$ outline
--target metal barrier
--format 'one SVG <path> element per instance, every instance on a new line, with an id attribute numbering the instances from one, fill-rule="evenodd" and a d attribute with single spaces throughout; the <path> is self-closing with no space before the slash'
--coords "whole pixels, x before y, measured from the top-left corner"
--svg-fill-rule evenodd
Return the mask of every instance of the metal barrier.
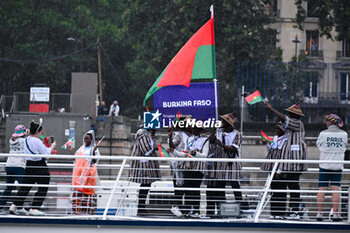
<path id="1" fill-rule="evenodd" d="M 6 112 L 11 112 L 13 109 L 14 108 L 13 103 L 13 96 L 1 95 L 0 100 L 1 111 L 5 113 Z"/>
<path id="2" fill-rule="evenodd" d="M 59 218 L 116 220 L 121 219 L 144 220 L 156 218 L 162 221 L 169 221 L 181 219 L 183 221 L 205 221 L 244 222 L 275 222 L 288 223 L 292 222 L 305 223 L 316 222 L 317 207 L 316 194 L 325 192 L 326 196 L 323 206 L 325 221 L 330 224 L 338 224 L 327 219 L 332 203 L 329 195 L 340 194 L 339 212 L 342 217 L 342 225 L 349 219 L 349 208 L 348 199 L 350 183 L 350 169 L 344 169 L 340 189 L 336 191 L 332 190 L 326 190 L 320 191 L 318 187 L 318 164 L 322 162 L 333 163 L 342 163 L 348 166 L 350 161 L 330 161 L 308 160 L 301 161 L 289 160 L 278 160 L 234 159 L 235 162 L 242 162 L 242 178 L 239 179 L 240 187 L 234 187 L 230 185 L 218 188 L 208 188 L 206 184 L 208 180 L 197 177 L 200 185 L 196 187 L 174 187 L 173 178 L 169 164 L 170 161 L 223 162 L 227 163 L 234 161 L 231 159 L 170 158 L 149 157 L 98 156 L 99 161 L 97 166 L 100 182 L 93 186 L 72 185 L 72 177 L 73 161 L 77 156 L 68 155 L 49 155 L 48 165 L 51 179 L 49 184 L 20 184 L 16 183 L 10 184 L 5 183 L 6 173 L 4 172 L 5 162 L 0 163 L 1 180 L 0 189 L 7 187 L 49 187 L 44 203 L 39 209 L 45 212 L 45 217 Z M 278 166 L 281 162 L 286 163 L 306 163 L 310 167 L 301 175 L 300 184 L 300 190 L 291 190 L 271 188 L 271 182 L 277 182 L 273 179 Z M 149 161 L 158 161 L 161 178 L 148 186 L 143 186 L 130 180 L 129 176 L 131 169 L 130 164 L 132 160 Z M 96 206 L 86 207 L 92 209 L 91 214 L 76 214 L 72 209 L 72 193 L 75 188 L 95 188 L 96 192 L 93 201 Z M 273 197 L 274 193 L 288 193 L 286 201 L 283 205 L 297 204 L 299 217 L 271 218 L 270 207 L 277 199 Z M 180 207 L 184 214 L 180 217 L 175 216 L 172 208 L 176 205 L 186 205 L 189 200 L 198 204 L 200 212 L 197 216 L 185 215 L 184 209 Z M 17 194 L 13 192 L 2 206 L 2 217 L 9 217 L 8 209 Z M 215 215 L 208 215 L 208 192 L 220 193 L 224 192 L 224 196 L 211 196 L 211 200 L 216 202 L 211 210 Z M 139 194 L 141 190 L 146 190 L 144 210 L 140 215 Z M 23 205 L 27 211 L 32 207 L 30 203 L 35 190 L 31 190 Z M 274 163 L 272 171 L 267 172 L 260 169 L 260 165 L 265 162 Z M 293 203 L 294 199 L 290 196 L 294 193 L 300 193 L 301 202 Z M 194 191 L 199 191 L 199 199 L 192 199 L 188 194 Z M 174 200 L 176 191 L 184 191 L 185 195 L 178 199 Z M 292 213 L 286 208 L 281 210 L 279 216 Z M 36 155 L 10 155 L 12 156 L 41 157 Z M 5 159 L 10 154 L 0 154 L 0 158 Z M 237 195 L 241 191 L 243 200 L 238 200 Z M 10 218 L 21 218 L 21 215 L 11 215 Z M 92 158 L 88 156 L 78 156 L 80 158 Z M 279 182 L 292 182 L 285 180 Z"/>
<path id="3" fill-rule="evenodd" d="M 60 112 L 60 111 L 69 112 L 71 111 L 71 94 L 67 93 L 50 93 L 49 103 L 48 101 L 47 104 L 49 104 L 49 111 Z M 28 92 L 14 92 L 13 95 L 13 102 L 12 107 L 10 112 L 17 111 L 21 112 L 21 111 L 25 112 L 29 111 L 30 99 L 30 93 Z"/>
<path id="4" fill-rule="evenodd" d="M 267 62 L 262 64 L 254 63 L 245 64 L 239 63 L 237 64 L 235 77 L 237 97 L 235 99 L 236 112 L 239 113 L 242 107 L 241 103 L 242 99 L 241 94 L 243 90 L 251 93 L 258 89 L 264 97 L 268 98 L 272 106 L 279 110 L 286 108 L 296 103 L 301 103 L 306 118 L 305 122 L 312 123 L 318 123 L 322 122 L 322 116 L 329 112 L 330 110 L 339 114 L 344 117 L 345 121 L 349 123 L 349 112 L 350 108 L 349 103 L 350 96 L 348 86 L 350 74 L 348 70 L 343 67 L 342 63 L 334 64 L 307 62 L 291 62 L 287 63 L 279 62 Z M 257 104 L 249 107 L 243 100 L 244 120 L 267 122 L 273 120 L 273 115 L 266 110 L 263 105 Z M 237 114 L 238 118 L 242 114 Z"/>

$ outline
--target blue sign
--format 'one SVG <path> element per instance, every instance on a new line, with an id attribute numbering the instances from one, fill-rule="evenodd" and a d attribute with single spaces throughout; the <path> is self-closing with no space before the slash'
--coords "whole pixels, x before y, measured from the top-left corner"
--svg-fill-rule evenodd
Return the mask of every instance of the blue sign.
<path id="1" fill-rule="evenodd" d="M 164 120 L 173 120 L 179 113 L 182 115 L 189 115 L 193 118 L 197 120 L 205 120 L 215 118 L 215 96 L 214 83 L 191 83 L 190 87 L 180 86 L 170 86 L 164 87 L 157 91 L 154 95 L 154 109 L 159 110 Z"/>

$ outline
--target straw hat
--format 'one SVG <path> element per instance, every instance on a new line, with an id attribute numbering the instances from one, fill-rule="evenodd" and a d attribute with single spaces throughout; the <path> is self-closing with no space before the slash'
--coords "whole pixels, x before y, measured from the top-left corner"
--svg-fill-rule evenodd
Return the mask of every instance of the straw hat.
<path id="1" fill-rule="evenodd" d="M 336 125 L 340 127 L 342 127 L 344 124 L 342 120 L 338 115 L 334 114 L 328 114 L 330 115 L 326 115 L 325 118 L 326 120 L 331 122 Z"/>
<path id="2" fill-rule="evenodd" d="M 229 124 L 233 127 L 234 127 L 235 120 L 235 116 L 234 113 L 231 113 L 227 114 L 219 116 L 220 118 L 221 119 L 228 123 Z"/>
<path id="3" fill-rule="evenodd" d="M 289 112 L 300 116 L 304 116 L 304 115 L 301 109 L 299 104 L 295 104 L 293 105 L 288 108 L 284 110 Z"/>

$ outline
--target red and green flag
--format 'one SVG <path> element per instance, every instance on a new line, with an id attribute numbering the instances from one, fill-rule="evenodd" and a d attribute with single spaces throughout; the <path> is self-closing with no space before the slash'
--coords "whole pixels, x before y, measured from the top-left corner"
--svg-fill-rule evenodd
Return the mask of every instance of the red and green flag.
<path id="1" fill-rule="evenodd" d="M 192 155 L 185 151 L 181 151 L 184 153 L 189 157 L 192 158 L 197 158 L 197 157 Z"/>
<path id="2" fill-rule="evenodd" d="M 214 27 L 214 17 L 213 17 L 203 25 L 187 42 L 174 57 L 163 71 L 149 90 L 144 100 L 143 105 L 146 106 L 146 100 L 161 88 L 167 86 L 180 85 L 189 87 L 192 80 L 207 79 L 216 79 L 215 60 L 215 50 Z"/>
<path id="3" fill-rule="evenodd" d="M 166 152 L 165 148 L 163 148 L 159 143 L 158 146 L 158 150 L 160 154 L 161 157 L 169 157 L 169 155 L 167 151 Z"/>
<path id="4" fill-rule="evenodd" d="M 260 129 L 261 135 L 261 137 L 268 141 L 268 142 L 272 143 L 273 142 L 273 138 L 272 138 L 267 135 L 261 130 Z"/>
<path id="5" fill-rule="evenodd" d="M 259 102 L 263 101 L 263 97 L 262 97 L 260 92 L 259 91 L 258 89 L 257 91 L 256 91 L 248 96 L 246 97 L 245 98 L 245 99 L 250 105 L 255 104 Z"/>
<path id="6" fill-rule="evenodd" d="M 64 145 L 63 144 L 61 148 L 63 149 L 67 149 L 69 145 L 72 145 L 74 143 L 75 139 L 75 137 L 70 138 Z"/>

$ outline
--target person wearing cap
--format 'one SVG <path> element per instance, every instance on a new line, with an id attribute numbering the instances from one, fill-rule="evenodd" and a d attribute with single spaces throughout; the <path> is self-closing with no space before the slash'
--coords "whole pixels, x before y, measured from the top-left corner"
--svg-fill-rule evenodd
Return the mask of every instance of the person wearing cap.
<path id="1" fill-rule="evenodd" d="M 343 125 L 343 121 L 338 115 L 334 114 L 330 114 L 325 117 L 325 122 L 328 129 L 321 131 L 316 142 L 316 144 L 320 151 L 320 160 L 333 161 L 344 161 L 344 157 L 346 149 L 348 139 L 348 135 L 345 131 L 340 129 Z M 332 191 L 339 191 L 339 189 L 341 182 L 342 171 L 343 167 L 343 163 L 320 163 L 319 166 L 319 184 L 318 184 L 320 191 L 328 190 L 327 189 L 330 183 Z M 332 200 L 333 204 L 332 209 L 330 213 L 330 218 L 334 221 L 341 221 L 342 219 L 338 211 L 340 199 L 340 193 L 332 193 Z M 318 209 L 318 213 L 316 218 L 319 222 L 323 220 L 322 208 L 325 197 L 325 193 L 319 192 L 317 196 Z"/>
<path id="2" fill-rule="evenodd" d="M 271 144 L 264 140 L 263 139 L 263 143 L 266 144 L 268 152 L 266 159 L 273 159 L 273 160 L 281 158 L 281 154 L 287 142 L 287 137 L 285 134 L 285 130 L 281 122 L 275 124 L 275 135 Z M 273 192 L 271 198 L 270 205 L 270 209 L 271 217 L 269 218 L 276 219 L 283 219 L 286 210 L 287 192 Z M 277 167 L 276 173 L 274 175 L 273 179 L 271 183 L 271 189 L 283 190 L 287 189 L 286 183 L 281 174 L 281 170 Z M 265 162 L 261 165 L 261 169 L 265 171 L 269 171 L 271 172 L 274 166 L 274 163 Z"/>
<path id="3" fill-rule="evenodd" d="M 140 183 L 142 189 L 139 190 L 138 216 L 143 216 L 148 214 L 145 203 L 148 192 L 152 183 L 160 179 L 161 176 L 159 166 L 159 162 L 154 160 L 131 160 L 129 176 L 129 180 L 133 182 Z M 154 143 L 155 129 L 147 129 L 141 128 L 136 132 L 134 145 L 131 157 L 157 157 L 155 150 Z M 140 126 L 143 127 L 143 125 Z"/>
<path id="4" fill-rule="evenodd" d="M 189 127 L 182 127 L 184 128 L 179 127 L 179 122 L 182 121 L 186 122 L 189 117 L 187 116 L 181 116 L 178 120 L 177 126 L 171 129 L 168 133 L 169 138 L 168 141 L 169 147 L 167 151 L 171 157 L 178 157 L 178 153 L 180 153 L 180 157 L 185 155 L 181 154 L 182 151 L 186 150 L 186 146 L 187 140 L 191 133 Z M 173 183 L 175 188 L 182 188 L 184 184 L 184 174 L 182 168 L 184 161 L 171 161 L 171 168 L 173 175 Z M 174 195 L 174 205 L 172 205 L 171 211 L 175 216 L 180 217 L 182 216 L 182 202 L 184 194 L 184 190 L 180 190 L 176 189 Z"/>
<path id="5" fill-rule="evenodd" d="M 304 125 L 300 118 L 304 116 L 299 104 L 295 104 L 284 110 L 289 113 L 286 115 L 279 112 L 271 106 L 268 102 L 264 102 L 266 108 L 274 114 L 278 118 L 283 122 L 283 126 L 285 130 L 286 135 L 288 139 L 285 147 L 281 153 L 281 160 L 305 160 L 307 156 L 305 140 L 305 134 Z M 288 189 L 293 190 L 300 190 L 299 180 L 300 180 L 301 173 L 307 169 L 306 164 L 302 163 L 281 163 L 279 167 L 286 182 Z M 290 193 L 290 198 L 289 205 L 291 212 L 287 214 L 287 218 L 292 219 L 300 219 L 300 212 L 302 208 L 302 202 L 299 191 Z"/>
<path id="6" fill-rule="evenodd" d="M 114 101 L 112 105 L 110 106 L 109 115 L 110 116 L 118 116 L 120 111 L 120 108 L 118 104 L 118 101 Z"/>
<path id="7" fill-rule="evenodd" d="M 20 157 L 8 156 L 6 163 L 6 184 L 14 184 L 17 179 L 17 183 L 22 183 L 22 181 L 24 174 L 26 162 L 25 157 Z M 9 140 L 10 148 L 9 154 L 24 154 L 24 142 L 26 135 L 26 127 L 23 125 L 18 125 L 15 127 L 15 131 L 12 135 L 11 139 Z M 0 209 L 4 208 L 9 196 L 11 196 L 12 190 L 16 187 L 12 186 L 7 186 L 3 192 L 0 201 Z"/>
<path id="8" fill-rule="evenodd" d="M 215 204 L 218 210 L 220 203 L 224 203 L 226 200 L 225 195 L 225 191 L 211 191 L 210 188 L 219 188 L 224 189 L 228 185 L 232 186 L 233 189 L 240 189 L 241 167 L 241 163 L 233 161 L 236 158 L 240 158 L 242 137 L 239 131 L 235 129 L 234 122 L 235 124 L 234 114 L 232 113 L 221 116 L 222 126 L 219 130 L 213 130 L 210 136 L 210 150 L 208 158 L 215 158 L 232 159 L 232 162 L 208 162 L 207 164 L 208 172 L 206 176 L 207 188 L 207 217 L 215 217 Z M 247 203 L 242 201 L 242 192 L 238 191 L 234 191 L 235 201 L 241 204 L 241 209 L 247 209 L 248 207 Z"/>

